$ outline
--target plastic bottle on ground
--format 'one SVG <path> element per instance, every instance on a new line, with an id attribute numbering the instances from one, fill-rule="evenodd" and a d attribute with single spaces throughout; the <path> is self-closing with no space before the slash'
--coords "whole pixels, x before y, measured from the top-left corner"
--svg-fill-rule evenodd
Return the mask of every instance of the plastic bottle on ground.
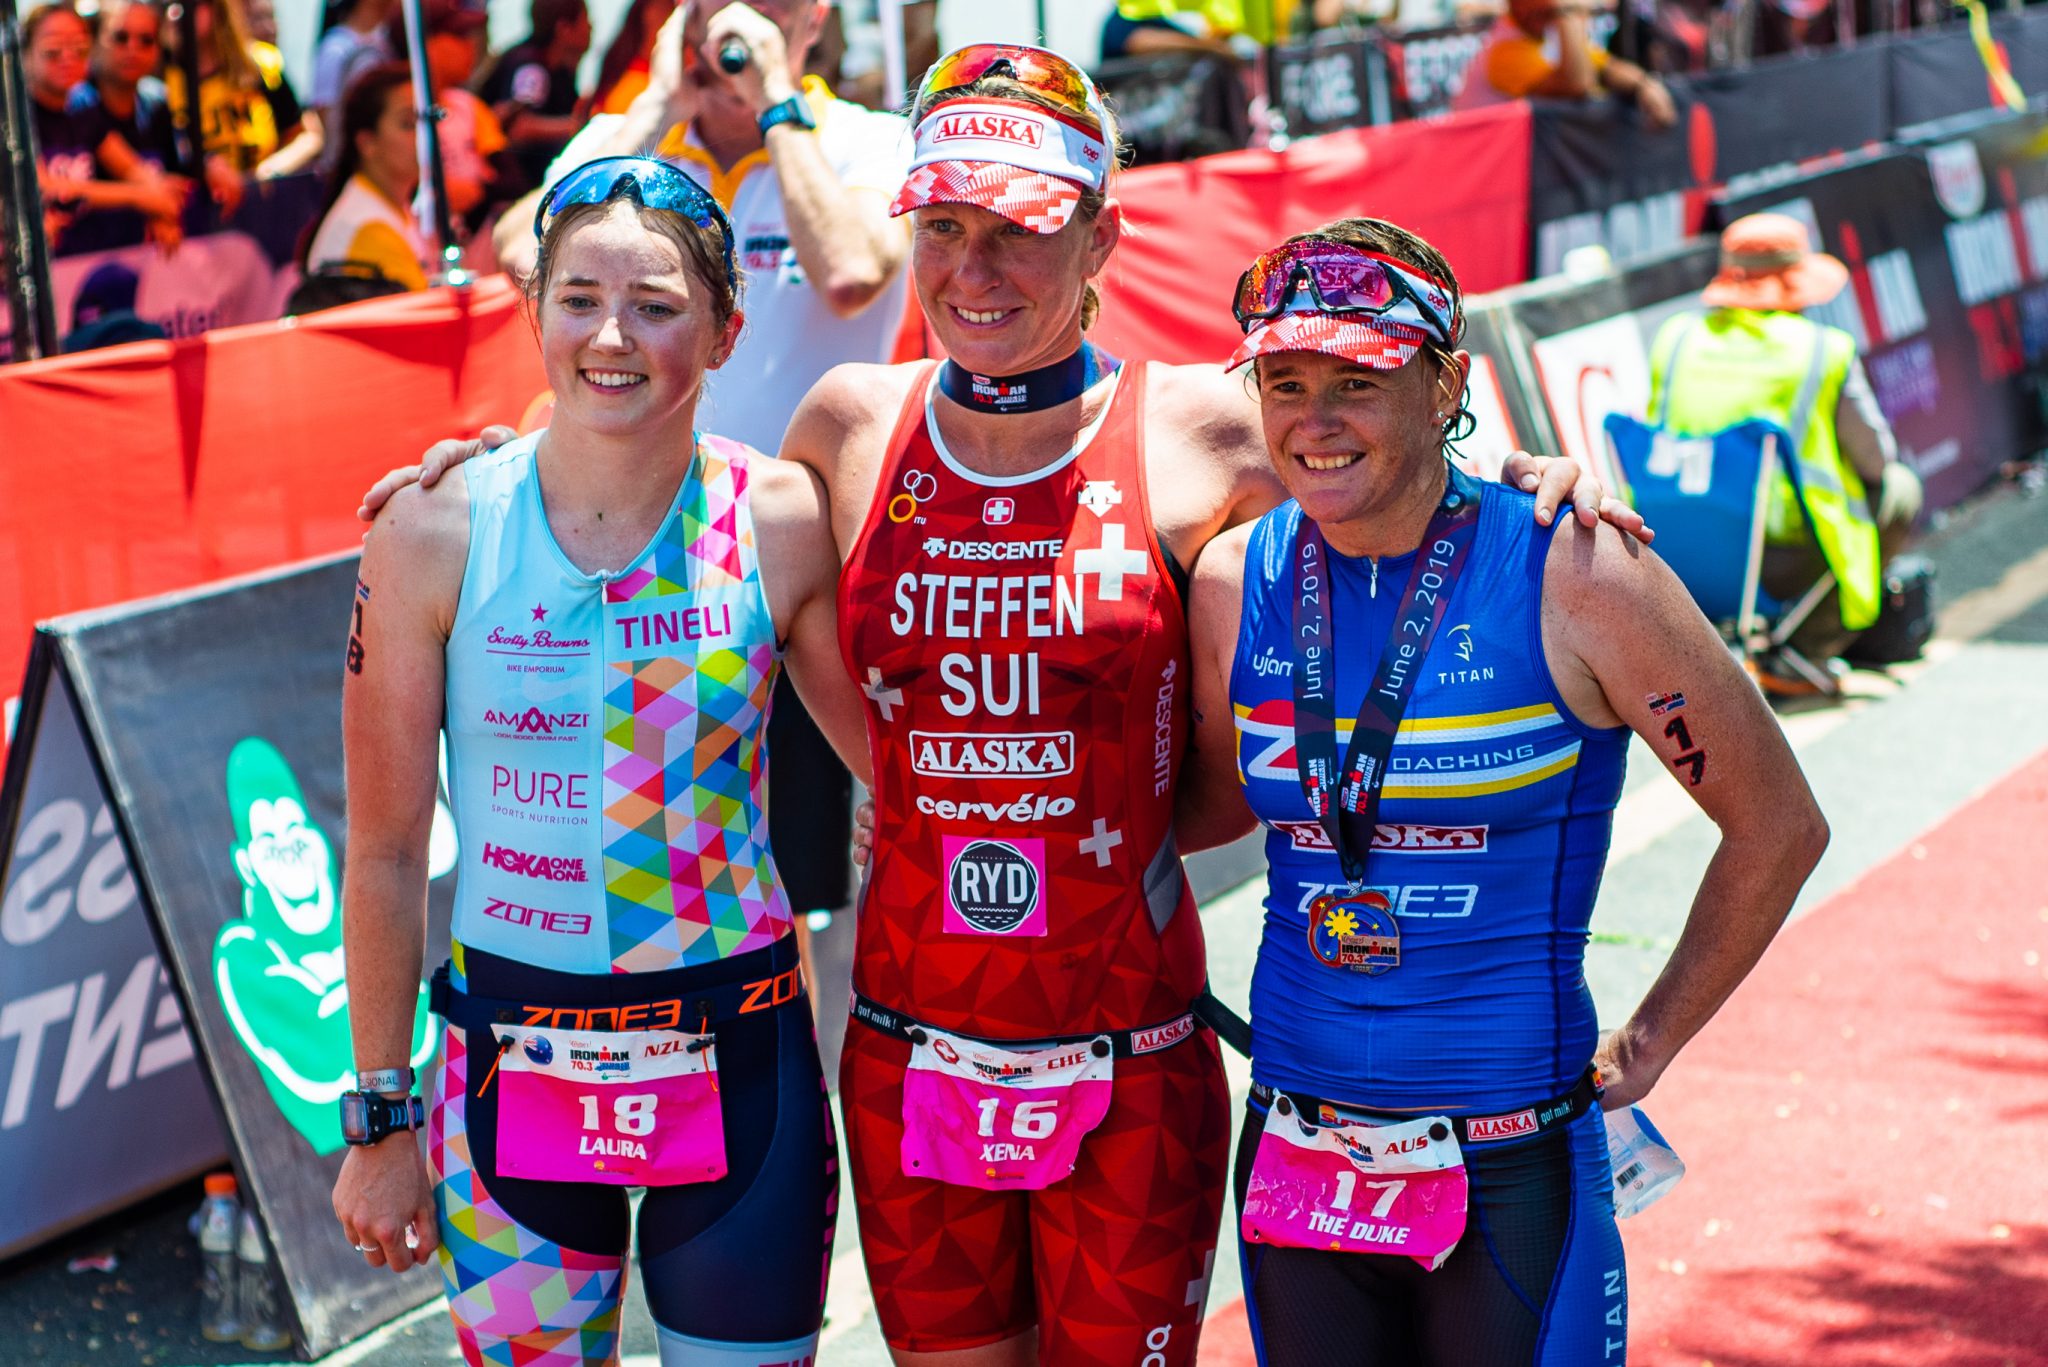
<path id="1" fill-rule="evenodd" d="M 1637 1106 L 1605 1113 L 1607 1141 L 1614 1180 L 1616 1217 L 1625 1219 L 1643 1210 L 1670 1191 L 1685 1174 L 1685 1164 Z"/>
<path id="2" fill-rule="evenodd" d="M 240 1212 L 234 1175 L 222 1173 L 207 1176 L 204 1182 L 205 1198 L 200 1211 L 199 1243 L 202 1280 L 200 1331 L 205 1339 L 216 1342 L 237 1341 L 241 1330 L 237 1307 L 237 1240 Z"/>
<path id="3" fill-rule="evenodd" d="M 264 1239 L 251 1211 L 244 1210 L 241 1215 L 237 1253 L 238 1269 L 237 1293 L 241 1343 L 252 1351 L 275 1352 L 290 1347 L 292 1340 L 284 1325 L 277 1285 L 274 1279 Z"/>

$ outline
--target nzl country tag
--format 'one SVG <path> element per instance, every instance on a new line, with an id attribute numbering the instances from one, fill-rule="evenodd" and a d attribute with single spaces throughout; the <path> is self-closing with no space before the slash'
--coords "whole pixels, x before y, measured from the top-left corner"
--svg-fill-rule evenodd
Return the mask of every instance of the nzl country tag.
<path id="1" fill-rule="evenodd" d="M 1370 888 L 1347 893 L 1320 895 L 1309 904 L 1308 944 L 1319 963 L 1376 977 L 1400 966 L 1400 929 L 1392 909 L 1392 901 L 1385 891 Z"/>

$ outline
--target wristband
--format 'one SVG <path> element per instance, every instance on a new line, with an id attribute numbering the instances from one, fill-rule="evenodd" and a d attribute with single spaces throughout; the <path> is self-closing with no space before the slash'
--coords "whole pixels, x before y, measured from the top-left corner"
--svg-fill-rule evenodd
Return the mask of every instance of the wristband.
<path id="1" fill-rule="evenodd" d="M 355 1073 L 356 1090 L 366 1093 L 406 1093 L 413 1089 L 415 1082 L 414 1069 L 407 1067 L 360 1070 Z"/>

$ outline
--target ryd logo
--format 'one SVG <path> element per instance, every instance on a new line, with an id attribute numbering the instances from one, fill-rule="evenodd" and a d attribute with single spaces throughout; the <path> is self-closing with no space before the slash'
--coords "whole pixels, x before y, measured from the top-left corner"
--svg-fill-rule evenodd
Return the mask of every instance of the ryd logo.
<path id="1" fill-rule="evenodd" d="M 1038 863 L 1012 843 L 992 840 L 974 840 L 965 844 L 951 860 L 948 876 L 949 907 L 973 931 L 992 934 L 1010 934 L 1039 918 L 1040 882 Z"/>

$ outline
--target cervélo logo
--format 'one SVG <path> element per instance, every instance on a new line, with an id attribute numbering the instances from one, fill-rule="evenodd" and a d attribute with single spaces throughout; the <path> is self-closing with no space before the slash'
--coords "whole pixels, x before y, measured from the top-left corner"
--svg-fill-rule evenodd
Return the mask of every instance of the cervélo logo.
<path id="1" fill-rule="evenodd" d="M 1021 115 L 1000 115 L 989 113 L 963 113 L 942 118 L 930 140 L 935 143 L 969 139 L 1005 142 L 1033 148 L 1043 147 L 1045 129 L 1043 123 L 1037 119 Z"/>

